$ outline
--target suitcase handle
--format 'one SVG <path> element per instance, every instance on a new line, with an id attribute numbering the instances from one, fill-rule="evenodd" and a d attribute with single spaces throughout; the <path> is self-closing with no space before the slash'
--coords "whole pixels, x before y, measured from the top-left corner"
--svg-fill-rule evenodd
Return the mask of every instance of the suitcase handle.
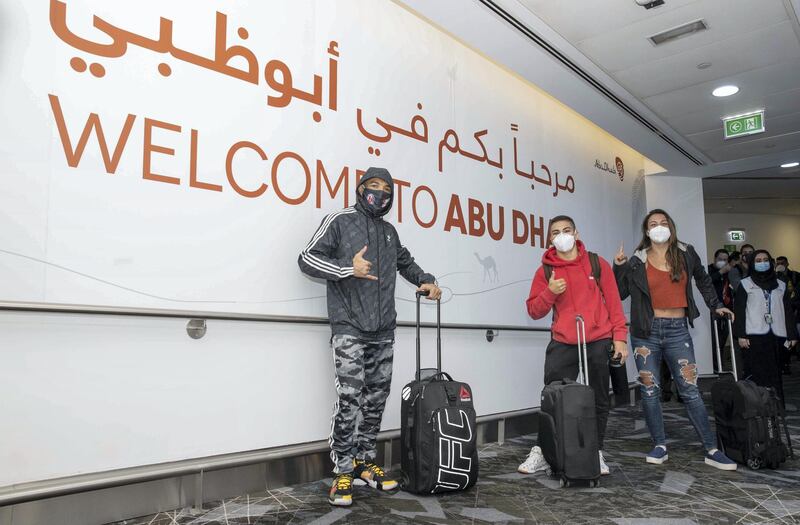
<path id="1" fill-rule="evenodd" d="M 719 342 L 718 325 L 718 320 L 713 318 L 713 327 L 712 327 L 716 351 L 717 370 L 716 371 L 718 375 L 723 372 L 722 367 L 722 357 L 721 350 Z M 733 348 L 731 346 L 732 350 L 733 353 Z"/>
<path id="2" fill-rule="evenodd" d="M 588 356 L 585 329 L 585 321 L 581 315 L 577 315 L 576 318 L 577 344 L 579 357 L 578 362 L 579 366 L 578 383 L 581 383 L 587 386 L 589 385 L 588 376 Z"/>
<path id="3" fill-rule="evenodd" d="M 454 381 L 452 377 L 447 372 L 443 372 L 437 371 L 438 372 L 427 377 L 423 380 L 421 381 L 431 381 L 435 380 L 440 379 L 446 380 L 451 382 Z"/>
<path id="4" fill-rule="evenodd" d="M 416 379 L 418 382 L 421 378 L 421 339 L 420 335 L 421 331 L 420 310 L 421 299 L 422 295 L 427 297 L 429 292 L 425 291 L 417 291 L 416 294 Z M 437 373 L 441 375 L 441 304 L 440 299 L 436 299 L 437 309 L 436 324 L 437 346 Z"/>
<path id="5" fill-rule="evenodd" d="M 732 372 L 735 381 L 738 381 L 737 364 L 736 362 L 735 349 L 733 342 L 733 337 L 732 322 L 730 317 L 724 316 L 728 324 L 728 340 L 730 344 L 732 364 Z M 723 367 L 717 327 L 716 323 L 720 321 L 715 319 L 713 328 L 716 348 L 718 368 L 717 373 L 720 374 L 724 372 Z"/>

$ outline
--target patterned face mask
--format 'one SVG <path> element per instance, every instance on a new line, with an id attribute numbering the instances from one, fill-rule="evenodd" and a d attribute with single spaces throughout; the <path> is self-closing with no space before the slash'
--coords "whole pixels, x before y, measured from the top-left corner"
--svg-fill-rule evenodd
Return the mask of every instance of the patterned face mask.
<path id="1" fill-rule="evenodd" d="M 364 202 L 371 212 L 375 214 L 379 214 L 386 209 L 386 208 L 391 201 L 391 193 L 386 191 L 364 188 L 363 194 Z"/>

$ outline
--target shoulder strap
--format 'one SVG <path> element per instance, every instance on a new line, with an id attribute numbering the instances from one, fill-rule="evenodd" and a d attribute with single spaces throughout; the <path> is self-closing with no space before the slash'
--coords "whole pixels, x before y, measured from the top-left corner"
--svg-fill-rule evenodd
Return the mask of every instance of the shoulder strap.
<path id="1" fill-rule="evenodd" d="M 601 276 L 601 268 L 598 255 L 593 252 L 588 252 L 591 267 L 593 276 L 599 285 L 600 280 Z"/>
<path id="2" fill-rule="evenodd" d="M 599 285 L 601 274 L 601 268 L 598 255 L 593 252 L 588 252 L 591 267 L 593 276 Z M 552 266 L 543 263 L 543 269 L 545 280 L 549 282 L 550 278 L 552 274 Z"/>

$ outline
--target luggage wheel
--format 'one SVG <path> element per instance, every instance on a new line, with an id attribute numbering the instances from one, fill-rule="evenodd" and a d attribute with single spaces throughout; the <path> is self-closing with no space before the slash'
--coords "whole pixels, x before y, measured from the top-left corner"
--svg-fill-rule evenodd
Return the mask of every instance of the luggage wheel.
<path id="1" fill-rule="evenodd" d="M 753 470 L 757 470 L 761 468 L 763 466 L 763 462 L 761 458 L 757 457 L 752 457 L 754 458 L 748 458 L 747 462 L 747 466 L 751 469 Z"/>
<path id="2" fill-rule="evenodd" d="M 559 484 L 560 488 L 569 488 L 570 486 L 570 481 L 564 477 L 562 476 L 559 480 Z"/>
<path id="3" fill-rule="evenodd" d="M 600 486 L 600 481 L 599 479 L 597 480 L 590 480 L 588 483 L 589 488 L 595 488 Z"/>

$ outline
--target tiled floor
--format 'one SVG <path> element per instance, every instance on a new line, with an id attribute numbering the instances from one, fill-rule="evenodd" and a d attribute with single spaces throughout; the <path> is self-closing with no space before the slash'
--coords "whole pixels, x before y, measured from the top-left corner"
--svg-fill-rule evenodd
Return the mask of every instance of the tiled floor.
<path id="1" fill-rule="evenodd" d="M 326 495 L 331 479 L 247 495 L 208 504 L 201 513 L 188 508 L 122 522 L 115 525 L 151 525 L 303 523 L 325 524 L 340 523 L 611 523 L 633 525 L 712 523 L 800 523 L 800 459 L 790 460 L 778 471 L 740 469 L 735 472 L 723 472 L 705 465 L 697 439 L 681 405 L 672 402 L 665 405 L 665 418 L 670 444 L 670 460 L 662 466 L 646 465 L 643 458 L 651 444 L 638 407 L 614 409 L 609 423 L 606 454 L 612 473 L 604 477 L 599 488 L 558 488 L 558 481 L 541 473 L 531 476 L 517 474 L 516 468 L 528 451 L 535 436 L 516 438 L 502 445 L 490 444 L 481 449 L 481 480 L 468 492 L 437 497 L 421 497 L 402 492 L 391 495 L 378 493 L 366 487 L 356 489 L 354 505 L 349 508 L 333 508 L 328 505 Z M 785 379 L 789 408 L 788 421 L 796 450 L 800 451 L 800 375 Z"/>

